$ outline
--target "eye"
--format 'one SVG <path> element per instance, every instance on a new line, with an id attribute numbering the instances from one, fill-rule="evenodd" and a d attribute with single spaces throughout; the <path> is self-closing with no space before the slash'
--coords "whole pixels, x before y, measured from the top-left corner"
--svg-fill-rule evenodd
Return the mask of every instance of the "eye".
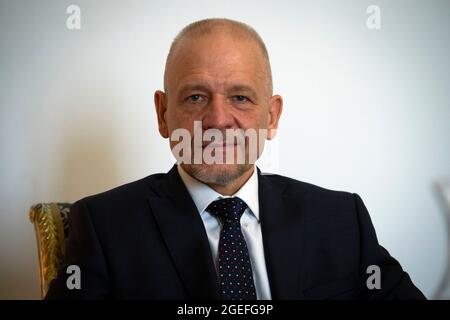
<path id="1" fill-rule="evenodd" d="M 241 95 L 235 95 L 237 96 L 233 96 L 233 99 L 234 101 L 242 103 L 243 102 L 247 102 L 249 101 L 248 97 Z"/>
<path id="2" fill-rule="evenodd" d="M 195 94 L 190 96 L 186 99 L 190 102 L 198 102 L 202 100 L 203 98 L 202 96 L 198 94 Z"/>

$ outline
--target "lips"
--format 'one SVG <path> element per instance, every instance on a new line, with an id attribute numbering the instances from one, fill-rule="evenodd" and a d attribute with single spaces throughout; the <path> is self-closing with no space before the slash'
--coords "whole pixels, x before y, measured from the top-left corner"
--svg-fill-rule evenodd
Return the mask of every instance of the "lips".
<path id="1" fill-rule="evenodd" d="M 207 148 L 205 147 L 210 146 L 210 148 L 229 148 L 237 146 L 237 144 L 235 143 L 217 142 L 205 142 L 202 144 L 202 148 Z"/>

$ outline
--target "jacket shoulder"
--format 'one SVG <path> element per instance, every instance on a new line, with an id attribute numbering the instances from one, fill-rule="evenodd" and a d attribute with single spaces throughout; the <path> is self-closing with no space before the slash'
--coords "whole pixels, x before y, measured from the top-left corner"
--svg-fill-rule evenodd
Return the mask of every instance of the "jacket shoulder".
<path id="1" fill-rule="evenodd" d="M 274 174 L 263 174 L 261 177 L 277 188 L 278 190 L 282 190 L 282 194 L 292 203 L 302 207 L 313 217 L 325 216 L 329 217 L 330 214 L 341 217 L 345 216 L 353 220 L 356 216 L 356 201 L 357 195 L 353 193 L 345 191 L 328 189 L 311 183 L 301 181 L 285 176 Z"/>
<path id="2" fill-rule="evenodd" d="M 288 177 L 276 174 L 261 173 L 262 178 L 263 177 L 278 188 L 282 189 L 285 194 L 294 196 L 299 195 L 315 196 L 324 197 L 342 197 L 346 198 L 354 196 L 351 192 L 339 190 L 334 190 L 323 187 L 310 183 L 298 180 Z"/>
<path id="3" fill-rule="evenodd" d="M 84 202 L 88 207 L 103 208 L 118 208 L 135 203 L 140 203 L 149 196 L 156 194 L 159 187 L 164 181 L 166 174 L 164 173 L 156 173 L 132 182 L 127 183 L 97 194 L 87 196 L 76 202 Z"/>

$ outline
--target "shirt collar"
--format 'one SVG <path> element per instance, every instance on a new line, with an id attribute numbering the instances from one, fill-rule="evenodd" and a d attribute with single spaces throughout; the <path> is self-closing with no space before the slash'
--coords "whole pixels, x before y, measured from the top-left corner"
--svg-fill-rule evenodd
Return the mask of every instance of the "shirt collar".
<path id="1" fill-rule="evenodd" d="M 220 198 L 237 197 L 243 200 L 259 222 L 259 209 L 258 186 L 258 175 L 256 166 L 254 166 L 254 170 L 251 176 L 241 188 L 232 196 L 225 196 L 217 192 L 210 187 L 189 175 L 180 165 L 177 165 L 177 169 L 181 178 L 189 193 L 197 208 L 199 213 L 202 215 L 210 203 Z"/>

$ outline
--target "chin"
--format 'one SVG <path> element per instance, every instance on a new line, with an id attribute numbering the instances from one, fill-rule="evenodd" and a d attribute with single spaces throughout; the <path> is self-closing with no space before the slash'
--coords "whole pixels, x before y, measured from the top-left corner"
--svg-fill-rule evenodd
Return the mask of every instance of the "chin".
<path id="1" fill-rule="evenodd" d="M 253 164 L 209 164 L 211 165 L 203 164 L 194 164 L 190 165 L 186 165 L 182 168 L 193 177 L 202 182 L 206 184 L 211 184 L 226 185 L 238 178 L 253 167 Z"/>

